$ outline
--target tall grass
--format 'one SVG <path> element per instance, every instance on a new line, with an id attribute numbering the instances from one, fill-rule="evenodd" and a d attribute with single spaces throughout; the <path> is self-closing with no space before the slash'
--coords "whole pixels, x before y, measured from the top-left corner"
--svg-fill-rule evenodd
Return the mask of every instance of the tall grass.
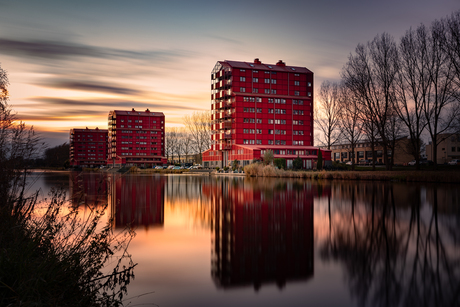
<path id="1" fill-rule="evenodd" d="M 255 163 L 243 167 L 247 177 L 268 177 L 291 178 L 302 178 L 316 180 L 324 179 L 329 180 L 367 180 L 388 181 L 411 182 L 425 182 L 460 183 L 460 172 L 452 171 L 446 171 L 442 172 L 438 171 L 362 171 L 295 171 L 278 169 L 271 165 L 264 166 L 261 164 Z"/>

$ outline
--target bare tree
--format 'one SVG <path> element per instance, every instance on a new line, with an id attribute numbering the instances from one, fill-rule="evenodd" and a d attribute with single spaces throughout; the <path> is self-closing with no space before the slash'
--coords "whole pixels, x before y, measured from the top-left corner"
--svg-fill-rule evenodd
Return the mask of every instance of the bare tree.
<path id="1" fill-rule="evenodd" d="M 360 108 L 362 105 L 357 98 L 353 96 L 351 90 L 343 86 L 339 90 L 339 96 L 338 104 L 341 110 L 339 118 L 344 139 L 350 144 L 351 148 L 351 154 L 352 168 L 354 171 L 355 165 L 355 149 L 357 144 L 361 139 L 363 131 L 363 121 L 360 115 L 361 111 Z"/>
<path id="2" fill-rule="evenodd" d="M 202 159 L 202 153 L 211 147 L 211 111 L 203 111 L 201 112 L 195 112 L 191 115 L 187 115 L 183 117 L 183 121 L 191 136 L 195 144 L 200 156 L 200 164 Z"/>
<path id="3" fill-rule="evenodd" d="M 427 123 L 423 110 L 423 104 L 428 98 L 431 79 L 429 71 L 429 65 L 428 52 L 427 48 L 429 35 L 425 26 L 421 25 L 415 30 L 409 29 L 401 39 L 399 46 L 399 69 L 395 84 L 395 88 L 396 98 L 394 106 L 395 111 L 399 118 L 404 123 L 410 138 L 410 145 L 409 152 L 414 155 L 416 163 L 416 168 L 420 169 L 420 151 L 422 142 L 421 136 Z"/>
<path id="4" fill-rule="evenodd" d="M 441 23 L 443 24 L 445 33 L 440 37 L 441 41 L 441 46 L 449 58 L 451 62 L 454 67 L 456 76 L 455 81 L 458 87 L 460 87 L 460 11 L 457 11 L 447 18 L 442 20 Z M 457 97 L 458 100 L 460 97 Z"/>
<path id="5" fill-rule="evenodd" d="M 325 80 L 321 85 L 315 106 L 314 119 L 316 127 L 321 131 L 322 135 L 319 139 L 320 143 L 330 149 L 332 145 L 333 145 L 340 141 L 341 131 L 340 119 L 341 115 L 341 105 L 339 102 L 339 85 Z"/>
<path id="6" fill-rule="evenodd" d="M 394 91 L 394 83 L 397 71 L 397 59 L 398 53 L 395 42 L 391 36 L 385 33 L 375 37 L 374 40 L 366 45 L 359 44 L 355 51 L 355 55 L 350 55 L 348 61 L 345 65 L 342 71 L 342 78 L 345 84 L 362 105 L 361 110 L 366 113 L 366 118 L 372 121 L 378 131 L 383 150 L 384 161 L 388 170 L 391 170 L 391 163 L 388 157 L 388 152 L 390 137 L 388 131 L 389 120 L 393 113 L 393 102 L 395 98 Z"/>
<path id="7" fill-rule="evenodd" d="M 451 132 L 460 113 L 459 103 L 457 99 L 458 87 L 455 83 L 456 72 L 454 63 L 449 56 L 443 49 L 442 46 L 446 33 L 446 24 L 440 21 L 435 21 L 431 26 L 427 42 L 427 62 L 430 81 L 427 98 L 423 103 L 423 110 L 427 123 L 427 129 L 431 138 L 433 153 L 433 159 L 436 166 L 437 160 L 437 147 L 442 140 L 439 135 Z"/>
<path id="8" fill-rule="evenodd" d="M 182 152 L 185 157 L 187 163 L 190 159 L 190 155 L 195 152 L 194 151 L 195 145 L 192 139 L 190 133 L 185 129 L 187 128 L 181 128 L 180 131 Z"/>
<path id="9" fill-rule="evenodd" d="M 165 151 L 167 159 L 170 163 L 174 163 L 173 158 L 177 146 L 178 140 L 177 128 L 175 127 L 171 127 L 173 128 L 166 128 L 165 135 Z"/>

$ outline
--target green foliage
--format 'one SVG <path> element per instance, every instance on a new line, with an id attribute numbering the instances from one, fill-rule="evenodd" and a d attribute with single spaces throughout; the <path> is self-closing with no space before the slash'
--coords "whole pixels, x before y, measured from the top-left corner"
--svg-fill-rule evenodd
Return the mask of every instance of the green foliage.
<path id="1" fill-rule="evenodd" d="M 322 170 L 323 166 L 322 151 L 318 149 L 318 153 L 317 168 L 318 170 Z"/>
<path id="2" fill-rule="evenodd" d="M 295 160 L 294 158 L 293 165 L 293 169 L 296 170 L 302 169 L 303 165 L 303 163 L 302 159 L 298 156 Z"/>
<path id="3" fill-rule="evenodd" d="M 286 167 L 286 159 L 282 158 L 278 158 L 274 159 L 274 165 L 280 169 L 285 169 Z"/>
<path id="4" fill-rule="evenodd" d="M 236 158 L 233 162 L 232 160 L 232 169 L 234 172 L 237 168 L 238 170 L 239 162 Z"/>
<path id="5" fill-rule="evenodd" d="M 274 159 L 274 155 L 272 150 L 267 150 L 264 152 L 263 161 L 264 165 L 269 165 L 273 163 Z"/>
<path id="6" fill-rule="evenodd" d="M 226 165 L 223 169 L 224 171 L 228 171 L 229 169 L 228 165 L 227 167 Z"/>

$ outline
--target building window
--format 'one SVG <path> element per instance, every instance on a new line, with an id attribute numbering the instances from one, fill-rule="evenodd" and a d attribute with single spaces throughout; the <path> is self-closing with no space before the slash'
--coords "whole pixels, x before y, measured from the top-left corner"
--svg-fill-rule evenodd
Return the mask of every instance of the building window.
<path id="1" fill-rule="evenodd" d="M 245 72 L 245 69 L 240 69 L 240 72 Z"/>
<path id="2" fill-rule="evenodd" d="M 311 97 L 311 92 L 308 92 L 308 96 Z"/>
<path id="3" fill-rule="evenodd" d="M 268 134 L 273 134 L 273 130 L 269 129 L 268 132 Z"/>
<path id="4" fill-rule="evenodd" d="M 299 94 L 299 91 L 295 91 L 294 94 L 295 96 L 299 96 L 300 92 Z"/>
<path id="5" fill-rule="evenodd" d="M 274 84 L 276 84 L 276 79 L 271 79 L 271 83 Z"/>
<path id="6" fill-rule="evenodd" d="M 253 82 L 256 83 L 258 83 L 258 78 L 253 78 Z"/>
<path id="7" fill-rule="evenodd" d="M 294 85 L 299 86 L 300 85 L 300 81 L 296 81 L 295 80 Z"/>
<path id="8" fill-rule="evenodd" d="M 272 89 L 271 92 L 271 94 L 276 94 L 276 89 Z"/>
<path id="9" fill-rule="evenodd" d="M 257 108 L 257 113 L 262 113 L 262 108 Z"/>
<path id="10" fill-rule="evenodd" d="M 255 121 L 259 124 L 262 124 L 262 119 L 258 119 Z"/>
<path id="11" fill-rule="evenodd" d="M 257 88 L 253 88 L 253 92 L 252 90 L 253 93 L 258 93 L 258 89 Z"/>
<path id="12" fill-rule="evenodd" d="M 308 87 L 311 87 L 312 85 L 312 83 L 310 82 L 308 82 Z"/>
<path id="13" fill-rule="evenodd" d="M 273 103 L 274 101 L 274 99 L 272 98 L 268 98 L 268 103 Z"/>
<path id="14" fill-rule="evenodd" d="M 262 98 L 258 97 L 255 98 L 256 102 L 262 102 Z"/>
<path id="15" fill-rule="evenodd" d="M 245 88 L 244 87 L 240 87 L 240 92 L 245 92 Z"/>
<path id="16" fill-rule="evenodd" d="M 269 94 L 270 92 L 270 90 L 269 89 L 265 89 L 264 92 L 265 94 Z"/>
<path id="17" fill-rule="evenodd" d="M 256 144 L 261 145 L 262 143 L 262 141 L 260 140 L 256 140 Z"/>
<path id="18" fill-rule="evenodd" d="M 273 145 L 274 141 L 272 140 L 268 140 L 268 144 L 271 145 Z"/>

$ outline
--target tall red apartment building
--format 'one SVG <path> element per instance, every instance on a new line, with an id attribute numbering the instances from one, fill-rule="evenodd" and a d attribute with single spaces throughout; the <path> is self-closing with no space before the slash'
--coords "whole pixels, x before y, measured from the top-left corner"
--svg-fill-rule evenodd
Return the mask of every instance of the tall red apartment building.
<path id="1" fill-rule="evenodd" d="M 104 165 L 106 165 L 107 157 L 107 146 L 108 130 L 98 129 L 99 128 L 91 129 L 85 128 L 87 129 L 70 129 L 70 166 L 93 167 Z"/>
<path id="2" fill-rule="evenodd" d="M 110 111 L 108 118 L 108 159 L 107 164 L 115 166 L 135 165 L 137 166 L 152 167 L 156 165 L 164 165 L 167 161 L 164 155 L 164 137 L 165 117 L 162 112 L 152 112 L 148 109 L 144 111 L 138 111 L 133 108 L 131 111 L 122 111 L 118 110 Z"/>
<path id="3" fill-rule="evenodd" d="M 299 156 L 303 161 L 303 168 L 311 168 L 317 158 L 318 148 L 313 146 L 313 72 L 304 67 L 288 66 L 281 61 L 275 64 L 264 64 L 258 58 L 252 62 L 226 61 L 218 61 L 212 71 L 211 77 L 212 123 L 212 147 L 203 153 L 203 162 L 206 167 L 221 167 L 229 165 L 235 159 L 244 165 L 251 163 L 253 159 L 262 158 L 266 150 L 273 150 L 275 158 L 286 158 L 288 167 L 292 166 L 293 160 Z M 330 151 L 322 150 L 324 160 L 330 160 Z"/>

